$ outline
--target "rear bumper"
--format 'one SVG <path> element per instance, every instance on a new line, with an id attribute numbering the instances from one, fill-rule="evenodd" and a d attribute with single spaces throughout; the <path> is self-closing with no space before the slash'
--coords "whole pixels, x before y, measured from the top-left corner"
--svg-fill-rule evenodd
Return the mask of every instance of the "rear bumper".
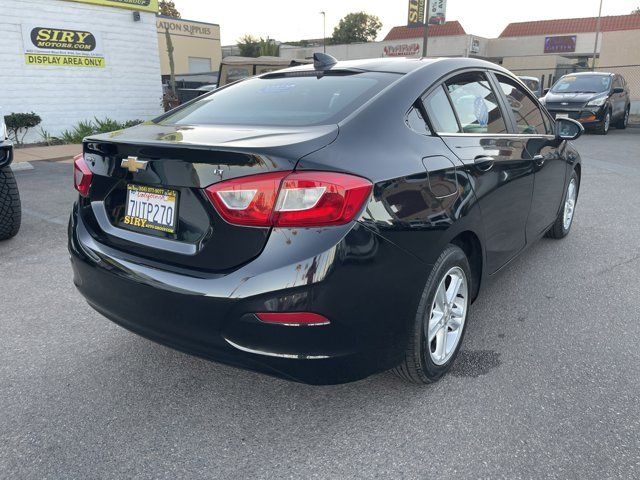
<path id="1" fill-rule="evenodd" d="M 7 166 L 11 164 L 13 160 L 13 147 L 12 143 L 8 141 L 3 141 L 5 142 L 0 141 L 0 168 Z"/>
<path id="2" fill-rule="evenodd" d="M 429 272 L 427 266 L 359 224 L 323 230 L 273 230 L 263 253 L 255 260 L 231 273 L 205 276 L 191 272 L 176 273 L 147 266 L 95 241 L 74 210 L 69 227 L 69 247 L 76 286 L 92 307 L 119 325 L 154 341 L 188 353 L 223 363 L 311 384 L 334 384 L 357 380 L 397 365 L 401 360 L 421 292 Z M 332 322 L 329 326 L 293 327 L 261 323 L 252 313 L 266 311 L 308 311 L 322 314 Z M 311 257 L 299 258 L 297 251 L 307 252 L 309 244 L 316 244 L 317 253 Z"/>

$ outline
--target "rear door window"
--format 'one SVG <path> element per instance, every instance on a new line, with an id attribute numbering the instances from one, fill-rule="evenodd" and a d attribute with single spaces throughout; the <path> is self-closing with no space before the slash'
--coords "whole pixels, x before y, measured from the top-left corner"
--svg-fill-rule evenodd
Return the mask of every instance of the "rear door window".
<path id="1" fill-rule="evenodd" d="M 544 135 L 551 133 L 548 128 L 544 120 L 544 116 L 538 105 L 525 90 L 514 81 L 502 75 L 496 74 L 497 79 L 501 88 L 505 95 L 514 115 L 518 129 L 518 133 L 522 134 L 533 135 L 537 134 Z"/>
<path id="2" fill-rule="evenodd" d="M 507 133 L 507 127 L 498 102 L 497 96 L 493 90 L 485 74 L 481 72 L 471 72 L 454 77 L 445 83 L 461 126 L 463 133 L 484 134 L 502 134 Z"/>
<path id="3" fill-rule="evenodd" d="M 161 124 L 188 125 L 244 125 L 267 126 L 304 126 L 334 124 L 339 122 L 386 87 L 401 77 L 399 74 L 371 72 L 355 74 L 336 74 L 319 76 L 314 72 L 301 72 L 300 74 L 271 76 L 249 79 L 219 90 L 213 94 L 180 109 L 162 120 Z"/>
<path id="4" fill-rule="evenodd" d="M 451 104 L 443 87 L 439 87 L 423 100 L 429 118 L 433 126 L 437 133 L 460 133 L 460 128 Z"/>

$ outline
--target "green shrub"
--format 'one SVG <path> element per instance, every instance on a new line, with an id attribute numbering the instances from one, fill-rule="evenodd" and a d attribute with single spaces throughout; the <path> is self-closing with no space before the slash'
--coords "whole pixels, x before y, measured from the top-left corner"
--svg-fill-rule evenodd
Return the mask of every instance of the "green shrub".
<path id="1" fill-rule="evenodd" d="M 81 121 L 75 126 L 69 130 L 66 130 L 62 132 L 59 138 L 62 144 L 77 144 L 82 142 L 84 138 L 93 135 L 103 133 L 107 133 L 132 127 L 143 122 L 140 120 L 133 120 L 121 122 L 108 118 L 102 119 L 94 118 L 94 120 Z"/>
<path id="2" fill-rule="evenodd" d="M 114 131 L 122 129 L 122 125 L 118 122 L 112 119 L 108 118 L 101 120 L 95 117 L 95 121 L 94 125 L 99 133 L 105 133 Z"/>
<path id="3" fill-rule="evenodd" d="M 50 132 L 41 127 L 39 131 L 39 133 L 42 138 L 44 143 L 48 146 L 56 145 L 60 145 L 63 143 L 61 139 L 50 134 Z"/>
<path id="4" fill-rule="evenodd" d="M 30 129 L 35 127 L 41 123 L 41 118 L 33 112 L 28 113 L 12 113 L 5 117 L 5 121 L 9 137 L 18 145 L 22 145 L 25 137 Z"/>

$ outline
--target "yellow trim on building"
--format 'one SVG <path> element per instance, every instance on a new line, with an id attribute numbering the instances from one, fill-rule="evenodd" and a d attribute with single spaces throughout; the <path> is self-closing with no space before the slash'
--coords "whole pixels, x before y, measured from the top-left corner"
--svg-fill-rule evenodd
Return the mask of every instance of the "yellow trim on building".
<path id="1" fill-rule="evenodd" d="M 29 65 L 48 66 L 68 66 L 75 67 L 98 68 L 104 68 L 106 64 L 104 57 L 83 56 L 65 55 L 39 54 L 26 53 L 25 56 L 25 63 Z"/>
<path id="2" fill-rule="evenodd" d="M 98 5 L 136 10 L 146 11 L 156 13 L 158 12 L 158 0 L 65 0 L 81 3 L 93 4 Z"/>

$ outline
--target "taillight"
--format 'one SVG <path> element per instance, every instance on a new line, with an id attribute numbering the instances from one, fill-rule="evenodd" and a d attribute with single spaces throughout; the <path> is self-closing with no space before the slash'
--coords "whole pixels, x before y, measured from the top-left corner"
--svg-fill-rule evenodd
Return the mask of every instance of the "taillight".
<path id="1" fill-rule="evenodd" d="M 250 226 L 269 226 L 279 187 L 283 178 L 287 176 L 289 172 L 278 172 L 239 178 L 212 185 L 205 190 L 208 196 L 222 217 L 229 223 Z"/>
<path id="2" fill-rule="evenodd" d="M 248 226 L 301 227 L 313 227 L 345 224 L 353 220 L 360 211 L 371 193 L 372 185 L 368 180 L 351 175 L 331 172 L 304 171 L 300 172 L 277 172 L 238 178 L 212 185 L 204 190 L 222 217 L 229 223 Z"/>
<path id="3" fill-rule="evenodd" d="M 74 159 L 74 186 L 81 196 L 86 197 L 89 195 L 89 191 L 91 184 L 93 175 L 88 166 L 82 154 L 75 156 Z"/>

